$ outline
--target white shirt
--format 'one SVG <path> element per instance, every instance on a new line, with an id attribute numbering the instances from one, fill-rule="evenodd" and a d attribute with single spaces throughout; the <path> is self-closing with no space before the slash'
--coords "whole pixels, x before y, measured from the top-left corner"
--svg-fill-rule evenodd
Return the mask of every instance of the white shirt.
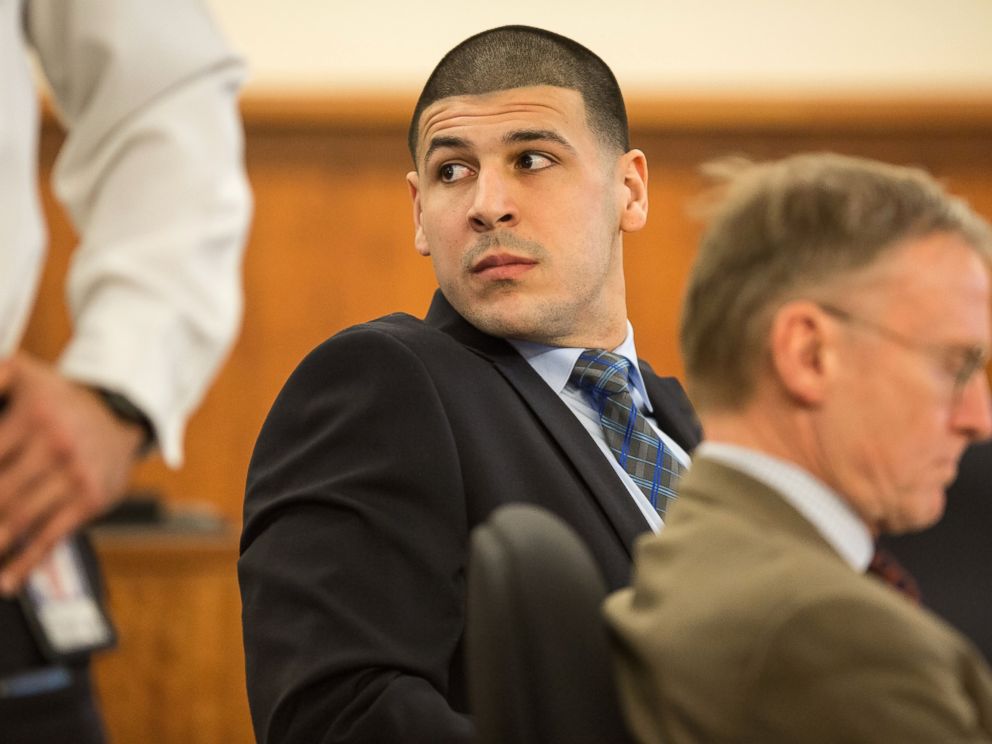
<path id="1" fill-rule="evenodd" d="M 652 530 L 657 531 L 664 525 L 659 514 L 641 490 L 622 467 L 610 450 L 604 435 L 598 412 L 588 395 L 570 381 L 571 372 L 584 349 L 553 347 L 524 341 L 508 340 L 540 376 L 561 398 L 594 440 L 625 486 Z M 627 359 L 630 364 L 631 395 L 635 405 L 675 458 L 686 468 L 689 464 L 690 458 L 683 449 L 666 434 L 659 429 L 652 415 L 652 408 L 638 366 L 632 326 L 628 321 L 626 338 L 620 345 L 611 351 Z"/>
<path id="2" fill-rule="evenodd" d="M 67 279 L 68 306 L 73 320 L 73 335 L 58 363 L 65 376 L 124 394 L 150 418 L 165 461 L 174 466 L 181 463 L 184 426 L 235 339 L 242 314 L 241 260 L 252 203 L 243 165 L 243 134 L 237 108 L 237 92 L 245 75 L 242 61 L 229 50 L 201 3 L 195 0 L 0 0 L 0 357 L 16 351 L 31 310 L 44 258 L 45 237 L 37 190 L 38 96 L 26 50 L 35 51 L 67 134 L 53 170 L 53 188 L 81 237 Z"/>
<path id="3" fill-rule="evenodd" d="M 874 552 L 874 541 L 866 525 L 839 495 L 805 470 L 794 464 L 748 448 L 719 442 L 705 441 L 696 449 L 696 455 L 726 464 L 769 486 L 810 522 L 835 550 L 860 574 L 866 571 Z"/>

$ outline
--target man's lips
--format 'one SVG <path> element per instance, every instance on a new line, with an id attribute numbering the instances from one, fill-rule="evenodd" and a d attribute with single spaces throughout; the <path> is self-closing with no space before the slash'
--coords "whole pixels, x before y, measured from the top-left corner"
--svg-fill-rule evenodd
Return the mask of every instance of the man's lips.
<path id="1" fill-rule="evenodd" d="M 495 279 L 513 278 L 527 271 L 536 264 L 537 260 L 511 254 L 489 254 L 476 263 L 471 270 L 473 274 Z"/>

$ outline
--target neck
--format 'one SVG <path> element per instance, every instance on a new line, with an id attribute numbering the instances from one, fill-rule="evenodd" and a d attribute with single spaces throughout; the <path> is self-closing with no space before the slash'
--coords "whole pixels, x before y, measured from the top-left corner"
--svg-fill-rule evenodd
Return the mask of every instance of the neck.
<path id="1" fill-rule="evenodd" d="M 627 320 L 625 307 L 621 306 L 618 313 L 609 318 L 605 318 L 594 327 L 589 325 L 574 328 L 567 332 L 556 335 L 543 335 L 540 337 L 519 339 L 544 345 L 565 348 L 601 349 L 612 350 L 624 342 L 627 336 Z"/>
<path id="2" fill-rule="evenodd" d="M 819 478 L 813 459 L 808 454 L 808 438 L 788 412 L 771 413 L 767 414 L 758 410 L 760 405 L 752 404 L 739 411 L 708 411 L 700 413 L 701 423 L 707 440 L 745 447 L 795 464 Z"/>
<path id="3" fill-rule="evenodd" d="M 803 412 L 777 409 L 771 405 L 754 404 L 741 411 L 700 413 L 700 418 L 707 440 L 745 447 L 796 465 L 830 489 L 846 502 L 866 526 L 874 538 L 878 537 L 880 527 L 844 484 L 850 485 L 850 479 L 846 478 L 833 467 L 817 431 Z"/>

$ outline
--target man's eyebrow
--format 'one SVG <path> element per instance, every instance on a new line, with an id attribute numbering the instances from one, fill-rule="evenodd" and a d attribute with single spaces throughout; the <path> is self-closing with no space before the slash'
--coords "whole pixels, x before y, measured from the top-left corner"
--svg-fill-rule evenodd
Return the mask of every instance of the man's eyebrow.
<path id="1" fill-rule="evenodd" d="M 574 153 L 575 149 L 568 140 L 553 130 L 541 129 L 521 129 L 506 133 L 503 137 L 504 144 L 513 144 L 537 142 L 553 142 L 565 148 Z M 424 164 L 429 161 L 433 153 L 440 149 L 466 149 L 470 146 L 468 140 L 461 137 L 440 135 L 432 138 L 424 156 Z"/>
<path id="2" fill-rule="evenodd" d="M 544 141 L 557 143 L 574 153 L 575 149 L 563 136 L 552 130 L 538 129 L 534 130 L 528 129 L 511 131 L 504 135 L 503 140 L 506 144 L 524 143 Z"/>
<path id="3" fill-rule="evenodd" d="M 424 155 L 424 163 L 428 162 L 431 156 L 436 150 L 444 148 L 459 149 L 463 149 L 468 147 L 468 141 L 460 137 L 452 136 L 437 136 L 432 138 L 429 146 Z"/>

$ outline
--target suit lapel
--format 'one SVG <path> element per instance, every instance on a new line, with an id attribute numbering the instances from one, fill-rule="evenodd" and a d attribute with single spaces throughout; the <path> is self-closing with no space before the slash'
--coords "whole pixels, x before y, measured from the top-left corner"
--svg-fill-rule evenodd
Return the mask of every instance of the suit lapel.
<path id="1" fill-rule="evenodd" d="M 653 414 L 659 428 L 675 440 L 682 448 L 691 453 L 701 440 L 701 429 L 691 404 L 679 383 L 673 378 L 659 378 L 647 363 L 639 359 L 638 364 L 642 371 L 642 376 L 653 410 Z"/>
<path id="2" fill-rule="evenodd" d="M 599 448 L 565 404 L 512 346 L 504 340 L 483 333 L 463 319 L 437 291 L 425 321 L 451 336 L 472 351 L 489 360 L 519 395 L 583 479 L 629 553 L 633 555 L 633 544 L 636 537 L 647 530 L 645 519 Z"/>

